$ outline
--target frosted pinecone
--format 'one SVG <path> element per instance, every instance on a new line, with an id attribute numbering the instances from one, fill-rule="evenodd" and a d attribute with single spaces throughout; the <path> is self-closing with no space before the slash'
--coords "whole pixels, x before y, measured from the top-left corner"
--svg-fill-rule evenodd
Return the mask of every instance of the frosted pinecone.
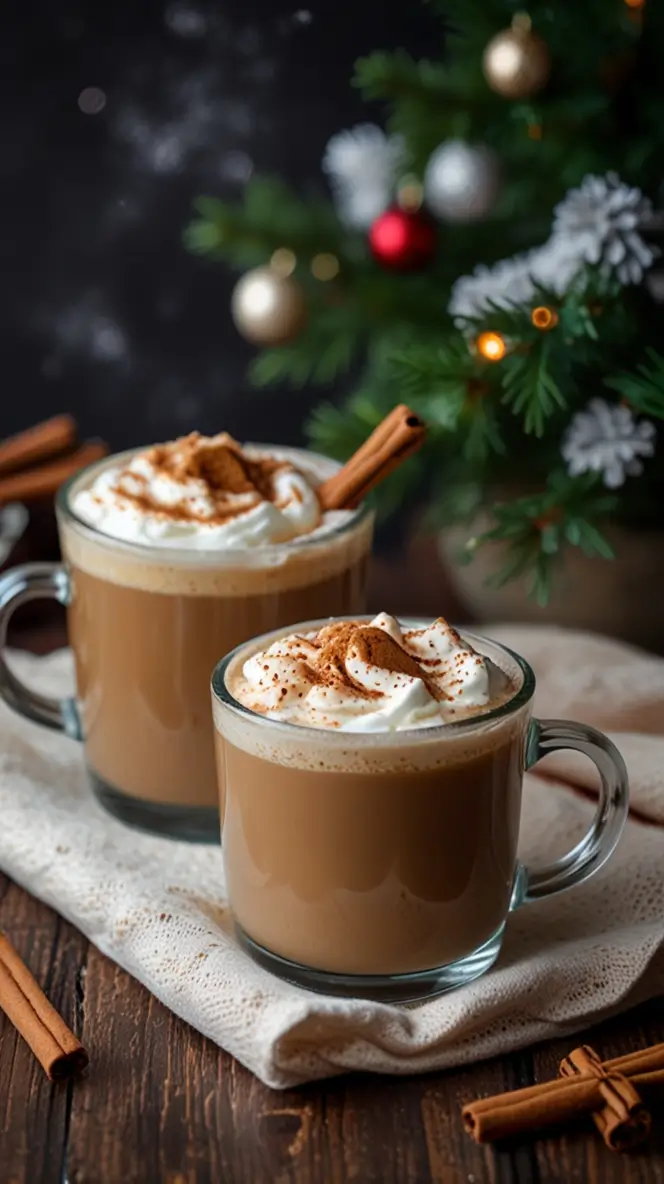
<path id="1" fill-rule="evenodd" d="M 642 458 L 653 456 L 655 449 L 656 429 L 652 422 L 646 419 L 636 420 L 628 406 L 612 405 L 596 397 L 581 411 L 574 416 L 563 440 L 561 451 L 570 475 L 577 476 L 586 472 L 602 473 L 605 486 L 614 490 L 624 484 L 626 477 L 639 475 L 643 470 Z"/>
<path id="2" fill-rule="evenodd" d="M 611 172 L 604 177 L 588 175 L 578 188 L 570 190 L 554 211 L 553 235 L 547 246 L 557 250 L 566 268 L 573 273 L 573 259 L 578 259 L 578 270 L 585 264 L 600 265 L 607 273 L 615 275 L 622 284 L 640 283 L 659 252 L 644 241 L 638 229 L 652 216 L 652 205 L 639 189 L 625 185 L 615 173 Z"/>
<path id="3" fill-rule="evenodd" d="M 526 303 L 533 297 L 534 289 L 532 274 L 534 253 L 527 253 L 497 263 L 491 267 L 484 265 L 477 266 L 472 275 L 459 277 L 453 285 L 448 311 L 459 322 L 482 315 L 493 305 L 504 307 L 516 307 Z"/>
<path id="4" fill-rule="evenodd" d="M 340 219 L 351 227 L 366 230 L 391 202 L 404 153 L 403 140 L 397 136 L 387 136 L 377 125 L 361 124 L 333 136 L 328 143 L 321 166 L 329 179 Z"/>

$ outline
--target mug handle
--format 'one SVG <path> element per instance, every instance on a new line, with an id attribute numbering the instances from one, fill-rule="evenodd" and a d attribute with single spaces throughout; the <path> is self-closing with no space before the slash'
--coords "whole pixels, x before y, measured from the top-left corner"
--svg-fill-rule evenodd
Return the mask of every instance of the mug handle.
<path id="1" fill-rule="evenodd" d="M 602 732 L 588 725 L 562 720 L 540 720 L 532 719 L 526 746 L 526 770 L 548 753 L 562 749 L 572 749 L 590 757 L 599 773 L 600 787 L 597 808 L 589 829 L 576 846 L 558 860 L 536 869 L 518 865 L 511 908 L 552 895 L 582 883 L 603 865 L 615 849 L 628 815 L 629 789 L 627 769 L 619 750 Z"/>
<path id="2" fill-rule="evenodd" d="M 52 598 L 65 606 L 69 603 L 71 589 L 69 577 L 64 565 L 55 563 L 32 563 L 13 568 L 0 579 L 0 696 L 10 708 L 32 721 L 63 732 L 71 738 L 82 740 L 82 729 L 77 705 L 73 698 L 57 699 L 43 695 L 25 686 L 8 667 L 5 658 L 7 631 L 13 613 L 21 605 L 37 598 Z"/>

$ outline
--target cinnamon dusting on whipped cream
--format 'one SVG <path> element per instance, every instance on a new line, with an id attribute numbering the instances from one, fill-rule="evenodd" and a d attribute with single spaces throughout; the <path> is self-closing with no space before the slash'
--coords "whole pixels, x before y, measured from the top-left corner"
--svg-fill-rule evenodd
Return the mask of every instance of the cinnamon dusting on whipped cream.
<path id="1" fill-rule="evenodd" d="M 353 676 L 347 664 L 348 657 L 353 657 L 370 666 L 374 666 L 389 673 L 404 674 L 414 678 L 424 678 L 423 672 L 414 658 L 387 633 L 378 627 L 357 622 L 338 622 L 322 628 L 311 643 L 318 652 L 315 665 L 307 670 L 307 676 L 314 685 L 349 688 L 366 698 L 380 698 L 380 691 L 366 686 Z"/>
<path id="2" fill-rule="evenodd" d="M 313 634 L 290 634 L 244 662 L 241 679 L 231 689 L 239 701 L 253 710 L 287 722 L 352 731 L 385 731 L 433 725 L 486 708 L 491 699 L 491 668 L 500 680 L 501 673 L 441 618 L 422 629 L 403 630 L 395 618 L 382 613 L 371 622 L 347 621 L 332 622 Z"/>
<path id="3" fill-rule="evenodd" d="M 195 482 L 204 483 L 211 507 L 197 508 L 195 496 L 186 497 L 181 503 L 164 504 L 151 490 L 149 476 L 129 469 L 119 473 L 115 492 L 141 509 L 175 521 L 199 521 L 209 525 L 220 524 L 238 516 L 263 500 L 279 506 L 280 499 L 274 476 L 280 472 L 298 472 L 288 461 L 265 456 L 252 458 L 243 453 L 241 446 L 226 432 L 209 439 L 195 432 L 180 440 L 152 447 L 144 455 L 155 476 L 169 479 L 179 485 Z"/>
<path id="4" fill-rule="evenodd" d="M 135 542 L 196 549 L 239 548 L 286 542 L 336 524 L 348 515 L 346 511 L 322 511 L 317 492 L 318 481 L 311 475 L 308 464 L 304 472 L 277 450 L 242 446 L 225 432 L 209 438 L 195 432 L 174 442 L 154 446 L 100 469 L 91 484 L 73 495 L 73 510 L 86 522 L 114 538 Z"/>

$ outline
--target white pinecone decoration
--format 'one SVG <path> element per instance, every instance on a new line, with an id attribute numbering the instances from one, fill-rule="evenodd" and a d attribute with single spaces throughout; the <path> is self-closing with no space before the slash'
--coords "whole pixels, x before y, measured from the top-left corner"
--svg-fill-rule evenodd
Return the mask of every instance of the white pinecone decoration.
<path id="1" fill-rule="evenodd" d="M 340 219 L 351 227 L 366 231 L 379 215 L 383 213 L 391 202 L 404 154 L 402 137 L 386 135 L 377 125 L 361 124 L 333 136 L 328 143 L 321 166 L 329 179 Z"/>
<path id="2" fill-rule="evenodd" d="M 550 247 L 557 245 L 561 257 L 569 269 L 571 260 L 577 257 L 579 268 L 584 264 L 599 265 L 608 273 L 616 276 L 622 284 L 636 284 L 642 281 L 644 273 L 651 265 L 659 252 L 644 241 L 638 229 L 652 216 L 652 204 L 639 189 L 625 185 L 615 173 L 609 172 L 605 177 L 588 175 L 578 188 L 570 190 L 556 208 Z"/>
<path id="3" fill-rule="evenodd" d="M 490 267 L 480 263 L 471 275 L 459 277 L 453 285 L 448 310 L 461 326 L 465 320 L 484 315 L 493 304 L 502 307 L 517 307 L 526 303 L 533 297 L 534 287 L 532 275 L 534 252 L 520 255 L 499 262 Z"/>
<path id="4" fill-rule="evenodd" d="M 643 470 L 643 458 L 651 457 L 655 450 L 656 428 L 648 419 L 635 420 L 632 411 L 624 405 L 612 405 L 597 397 L 574 416 L 563 440 L 561 451 L 571 477 L 587 472 L 601 473 L 606 487 L 613 489 L 622 486 L 628 476 L 638 476 Z"/>

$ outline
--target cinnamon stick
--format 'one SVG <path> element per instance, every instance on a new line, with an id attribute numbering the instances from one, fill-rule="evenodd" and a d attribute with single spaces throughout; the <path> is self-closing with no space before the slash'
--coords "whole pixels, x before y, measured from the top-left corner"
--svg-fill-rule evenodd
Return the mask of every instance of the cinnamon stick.
<path id="1" fill-rule="evenodd" d="M 58 1080 L 79 1072 L 88 1065 L 88 1054 L 56 1010 L 48 1001 L 30 972 L 4 934 L 0 933 L 0 1007 L 30 1047 L 51 1080 Z"/>
<path id="2" fill-rule="evenodd" d="M 107 454 L 108 448 L 103 442 L 93 442 L 83 445 L 68 457 L 49 462 L 38 467 L 4 477 L 0 477 L 0 504 L 16 501 L 28 502 L 39 498 L 53 495 L 63 482 L 84 467 Z"/>
<path id="3" fill-rule="evenodd" d="M 5 473 L 37 464 L 73 446 L 76 435 L 76 424 L 72 416 L 64 414 L 49 419 L 5 440 L 0 443 L 0 473 Z"/>
<path id="4" fill-rule="evenodd" d="M 495 1142 L 515 1135 L 555 1126 L 598 1109 L 604 1104 L 597 1076 L 583 1075 L 572 1078 L 562 1077 L 539 1084 L 468 1103 L 461 1109 L 465 1129 L 479 1143 Z M 606 1072 L 618 1072 L 629 1078 L 639 1091 L 664 1086 L 664 1043 L 603 1062 Z"/>
<path id="5" fill-rule="evenodd" d="M 560 1064 L 559 1071 L 561 1075 L 568 1078 L 583 1075 L 596 1077 L 603 1104 L 592 1112 L 593 1122 L 609 1148 L 616 1151 L 625 1151 L 646 1140 L 650 1132 L 651 1118 L 634 1085 L 625 1075 L 616 1071 L 608 1071 L 595 1051 L 591 1046 L 581 1046 L 570 1053 Z"/>
<path id="6" fill-rule="evenodd" d="M 403 403 L 393 409 L 340 470 L 317 489 L 322 510 L 347 509 L 356 507 L 370 491 L 420 448 L 424 441 L 426 433 L 426 424 Z"/>

